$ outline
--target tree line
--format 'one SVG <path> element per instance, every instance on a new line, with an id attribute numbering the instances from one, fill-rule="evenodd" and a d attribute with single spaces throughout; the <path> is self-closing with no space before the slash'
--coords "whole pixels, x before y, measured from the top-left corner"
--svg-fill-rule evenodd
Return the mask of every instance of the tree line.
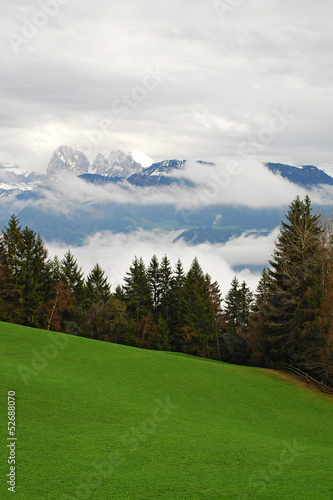
<path id="1" fill-rule="evenodd" d="M 28 227 L 22 228 L 19 220 L 14 214 L 0 235 L 0 320 L 112 342 L 150 349 L 175 351 L 228 362 L 275 368 L 282 368 L 284 363 L 295 365 L 332 386 L 333 380 L 333 242 L 332 225 L 313 213 L 310 199 L 301 200 L 298 196 L 291 204 L 282 225 L 268 269 L 264 269 L 255 293 L 251 292 L 245 281 L 240 283 L 236 277 L 232 280 L 230 289 L 222 301 L 219 284 L 203 271 L 197 259 L 193 260 L 190 269 L 185 273 L 180 258 L 173 269 L 167 255 L 159 262 L 155 254 L 146 267 L 142 258 L 135 257 L 125 277 L 123 286 L 117 286 L 113 293 L 104 271 L 97 263 L 85 278 L 73 254 L 68 250 L 62 260 L 49 258 L 45 244 L 41 237 Z"/>

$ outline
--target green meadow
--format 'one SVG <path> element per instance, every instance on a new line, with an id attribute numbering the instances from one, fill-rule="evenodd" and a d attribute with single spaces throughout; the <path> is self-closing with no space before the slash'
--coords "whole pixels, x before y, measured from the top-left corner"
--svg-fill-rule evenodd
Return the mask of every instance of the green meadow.
<path id="1" fill-rule="evenodd" d="M 173 353 L 144 350 L 8 324 L 0 322 L 1 438 L 0 470 L 1 484 L 0 498 L 9 498 L 14 494 L 7 490 L 8 459 L 7 400 L 9 391 L 15 391 L 16 404 L 15 457 L 15 498 L 20 499 L 176 499 L 236 499 L 328 500 L 333 498 L 332 469 L 333 460 L 332 433 L 333 409 L 331 397 L 303 385 L 288 375 L 263 369 L 239 366 Z"/>

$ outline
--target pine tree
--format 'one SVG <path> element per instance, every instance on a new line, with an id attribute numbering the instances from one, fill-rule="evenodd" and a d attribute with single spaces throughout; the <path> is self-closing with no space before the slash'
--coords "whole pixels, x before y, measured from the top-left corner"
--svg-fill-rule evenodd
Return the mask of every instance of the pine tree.
<path id="1" fill-rule="evenodd" d="M 86 299 L 84 282 L 82 269 L 78 265 L 77 261 L 69 249 L 60 263 L 60 275 L 61 281 L 70 291 L 75 300 L 75 313 L 73 309 L 64 311 L 62 320 L 64 325 L 65 331 L 70 334 L 81 335 L 81 328 L 84 321 L 85 307 L 85 299 Z"/>
<path id="2" fill-rule="evenodd" d="M 22 281 L 22 304 L 25 320 L 25 324 L 33 326 L 40 326 L 39 321 L 39 311 L 40 305 L 50 299 L 52 292 L 52 278 L 50 264 L 48 260 L 48 253 L 44 243 L 41 237 L 36 235 L 34 231 L 27 227 L 22 232 L 23 244 L 21 274 L 20 278 Z"/>
<path id="3" fill-rule="evenodd" d="M 267 366 L 267 361 L 269 358 L 269 354 L 267 351 L 267 346 L 264 340 L 267 331 L 269 327 L 268 319 L 269 315 L 268 308 L 272 283 L 272 279 L 268 270 L 264 268 L 260 279 L 257 286 L 253 308 L 253 311 L 250 322 L 250 334 L 248 339 L 248 343 L 251 351 L 251 364 L 262 366 Z"/>
<path id="4" fill-rule="evenodd" d="M 2 306 L 1 313 L 2 319 L 18 323 L 24 322 L 22 306 L 22 294 L 23 288 L 21 276 L 22 266 L 23 240 L 21 226 L 18 218 L 13 214 L 1 234 L 0 243 L 0 254 L 1 276 L 2 285 L 0 290 Z"/>
<path id="5" fill-rule="evenodd" d="M 172 283 L 172 270 L 170 262 L 165 254 L 161 262 L 160 271 L 160 305 L 158 309 L 159 313 L 162 317 L 164 321 L 168 324 L 170 317 L 171 312 L 173 305 L 171 297 Z"/>
<path id="6" fill-rule="evenodd" d="M 125 283 L 124 287 L 125 298 L 127 302 L 129 312 L 132 318 L 133 318 L 137 321 L 143 316 L 152 310 L 153 302 L 146 269 L 142 258 L 139 259 L 135 257 L 129 270 L 124 279 Z"/>
<path id="7" fill-rule="evenodd" d="M 238 280 L 235 276 L 231 283 L 231 287 L 228 292 L 224 301 L 225 303 L 224 312 L 226 320 L 227 330 L 225 337 L 225 346 L 227 351 L 226 360 L 230 362 L 237 363 L 246 364 L 250 356 L 248 344 L 249 330 L 249 326 L 251 315 L 253 297 L 252 293 L 244 281 L 240 285 Z"/>
<path id="8" fill-rule="evenodd" d="M 160 285 L 160 269 L 158 260 L 155 254 L 153 256 L 148 267 L 147 272 L 148 283 L 150 287 L 152 296 L 153 304 L 153 308 L 156 309 L 160 302 L 160 292 L 161 294 Z"/>
<path id="9" fill-rule="evenodd" d="M 42 302 L 51 298 L 52 290 L 52 275 L 48 259 L 48 253 L 41 237 L 36 235 L 34 231 L 27 227 L 22 230 L 19 220 L 14 214 L 0 237 L 0 256 L 1 276 L 3 280 L 0 295 L 6 305 L 3 309 L 3 318 L 20 323 L 32 326 L 40 326 L 39 319 L 39 309 Z"/>
<path id="10" fill-rule="evenodd" d="M 167 322 L 168 328 L 171 333 L 171 344 L 174 349 L 181 352 L 183 344 L 183 337 L 181 328 L 184 326 L 184 286 L 186 278 L 181 261 L 178 258 L 174 273 L 171 278 L 170 302 L 171 306 L 168 312 L 168 320 Z"/>
<path id="11" fill-rule="evenodd" d="M 83 272 L 81 268 L 79 268 L 77 261 L 69 249 L 65 255 L 61 262 L 60 274 L 61 279 L 70 290 L 75 298 L 79 303 L 82 302 L 85 297 L 85 289 L 84 285 Z"/>
<path id="12" fill-rule="evenodd" d="M 272 363 L 277 366 L 284 362 L 303 366 L 305 359 L 304 354 L 316 335 L 314 327 L 314 321 L 318 312 L 322 298 L 321 269 L 321 237 L 322 229 L 317 215 L 313 215 L 310 200 L 308 196 L 302 202 L 298 196 L 290 205 L 286 220 L 282 222 L 282 228 L 276 242 L 273 258 L 270 262 L 271 268 L 270 276 L 272 281 L 269 305 L 269 328 L 266 340 Z"/>
<path id="13" fill-rule="evenodd" d="M 104 272 L 101 268 L 98 263 L 97 263 L 87 277 L 86 282 L 86 295 L 88 303 L 96 303 L 100 302 L 104 303 L 107 302 L 110 297 L 110 286 Z"/>
<path id="14" fill-rule="evenodd" d="M 321 222 L 323 230 L 321 243 L 322 261 L 322 274 L 321 281 L 323 289 L 323 294 L 318 316 L 315 321 L 318 330 L 318 334 L 312 345 L 308 345 L 306 356 L 306 368 L 313 372 L 315 377 L 321 380 L 325 383 L 333 387 L 333 212 L 331 215 L 323 217 Z"/>
<path id="15" fill-rule="evenodd" d="M 231 286 L 224 300 L 225 305 L 224 310 L 226 316 L 228 327 L 228 332 L 235 334 L 238 330 L 241 325 L 240 317 L 241 313 L 241 307 L 240 286 L 237 277 L 234 277 L 231 283 Z"/>
<path id="16" fill-rule="evenodd" d="M 206 275 L 205 277 L 209 291 L 210 301 L 214 319 L 213 324 L 213 331 L 216 341 L 215 352 L 211 353 L 213 358 L 221 360 L 222 359 L 221 346 L 221 342 L 224 336 L 224 326 L 223 315 L 221 305 L 221 293 L 219 285 L 217 281 L 212 283 L 209 275 Z"/>
<path id="17" fill-rule="evenodd" d="M 207 356 L 211 351 L 212 338 L 214 338 L 213 328 L 214 318 L 207 283 L 201 267 L 196 257 L 187 274 L 184 286 L 184 311 L 183 342 L 184 340 L 183 350 L 189 354 L 195 354 L 201 356 Z"/>

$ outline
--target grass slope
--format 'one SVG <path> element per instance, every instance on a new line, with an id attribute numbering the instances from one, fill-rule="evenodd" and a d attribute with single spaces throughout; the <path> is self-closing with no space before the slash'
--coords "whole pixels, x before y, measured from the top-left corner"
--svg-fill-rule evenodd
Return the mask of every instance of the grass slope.
<path id="1" fill-rule="evenodd" d="M 143 350 L 0 323 L 1 437 L 0 473 L 1 481 L 0 499 L 10 497 L 5 482 L 9 467 L 7 463 L 7 392 L 16 391 L 17 417 L 17 467 L 16 498 L 21 499 L 173 499 L 289 499 L 316 500 L 333 498 L 332 475 L 332 402 L 330 398 L 300 385 L 286 376 L 271 371 L 231 365 L 183 355 Z"/>

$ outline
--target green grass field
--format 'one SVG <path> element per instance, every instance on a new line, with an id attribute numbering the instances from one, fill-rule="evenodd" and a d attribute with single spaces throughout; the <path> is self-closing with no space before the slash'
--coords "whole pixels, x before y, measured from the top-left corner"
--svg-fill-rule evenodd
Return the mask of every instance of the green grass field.
<path id="1" fill-rule="evenodd" d="M 303 386 L 286 375 L 262 369 L 236 366 L 178 354 L 144 350 L 0 323 L 1 437 L 1 485 L 0 498 L 8 498 L 13 494 L 7 491 L 8 457 L 7 404 L 8 390 L 16 393 L 16 499 L 178 499 L 239 499 L 325 500 L 333 498 L 332 469 L 333 460 L 332 439 L 332 398 Z"/>

